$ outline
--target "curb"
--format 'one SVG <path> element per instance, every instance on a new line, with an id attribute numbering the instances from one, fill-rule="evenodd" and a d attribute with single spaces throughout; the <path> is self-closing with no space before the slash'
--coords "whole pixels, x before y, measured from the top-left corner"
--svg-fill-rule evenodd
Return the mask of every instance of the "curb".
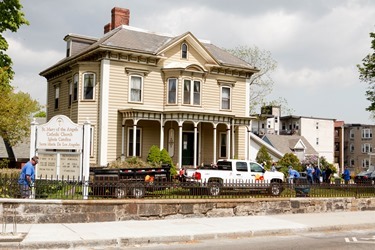
<path id="1" fill-rule="evenodd" d="M 338 225 L 315 227 L 295 228 L 275 230 L 261 230 L 257 231 L 255 230 L 221 233 L 194 234 L 177 236 L 176 235 L 170 236 L 158 236 L 123 238 L 100 240 L 85 240 L 66 242 L 67 241 L 41 242 L 22 243 L 23 238 L 19 242 L 0 241 L 0 248 L 15 249 L 51 249 L 55 248 L 62 249 L 87 248 L 100 247 L 127 247 L 140 245 L 157 244 L 162 244 L 179 243 L 204 240 L 231 238 L 239 238 L 269 236 L 284 236 L 299 233 L 318 232 L 341 231 L 351 231 L 354 229 L 358 230 L 371 229 L 375 227 L 375 223 L 368 223 L 364 224 Z"/>

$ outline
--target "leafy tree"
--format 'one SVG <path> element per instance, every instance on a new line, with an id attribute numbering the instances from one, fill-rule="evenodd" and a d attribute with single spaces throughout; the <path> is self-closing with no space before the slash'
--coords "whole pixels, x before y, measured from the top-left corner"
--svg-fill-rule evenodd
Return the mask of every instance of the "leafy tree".
<path id="1" fill-rule="evenodd" d="M 173 163 L 172 159 L 166 149 L 162 149 L 160 152 L 160 159 L 162 163 L 166 164 L 170 164 L 171 168 L 170 171 L 172 176 L 173 176 L 177 175 L 177 171 L 175 165 Z"/>
<path id="2" fill-rule="evenodd" d="M 22 92 L 15 93 L 11 87 L 7 84 L 9 81 L 9 75 L 8 71 L 5 71 L 0 68 L 0 96 L 1 94 L 0 103 L 0 135 L 9 145 L 14 146 L 19 142 L 29 137 L 30 129 L 31 115 L 41 109 L 37 101 L 32 99 L 29 94 Z"/>
<path id="3" fill-rule="evenodd" d="M 359 78 L 360 80 L 369 84 L 368 89 L 366 92 L 367 100 L 371 101 L 370 102 L 370 106 L 366 108 L 366 110 L 371 112 L 373 117 L 375 116 L 375 85 L 374 87 L 375 79 L 375 33 L 371 32 L 373 33 L 370 33 L 370 37 L 372 38 L 371 46 L 372 52 L 370 53 L 362 59 L 362 65 L 357 64 L 357 67 L 359 71 Z"/>
<path id="4" fill-rule="evenodd" d="M 309 165 L 311 164 L 313 166 L 318 166 L 319 164 L 320 169 L 324 170 L 328 168 L 332 169 L 332 173 L 336 173 L 337 171 L 333 164 L 329 163 L 326 159 L 326 158 L 322 156 L 322 157 L 319 158 L 317 155 L 307 155 L 303 161 L 301 163 L 304 169 Z"/>
<path id="5" fill-rule="evenodd" d="M 41 111 L 37 112 L 34 116 L 34 117 L 38 117 L 42 118 L 46 117 L 46 112 L 44 111 Z"/>
<path id="6" fill-rule="evenodd" d="M 285 98 L 279 97 L 278 99 L 263 103 L 263 106 L 261 107 L 268 106 L 280 106 L 280 108 L 282 115 L 290 115 L 294 113 L 296 111 L 288 106 L 288 102 Z"/>
<path id="7" fill-rule="evenodd" d="M 258 73 L 252 75 L 250 79 L 250 114 L 255 113 L 257 108 L 265 103 L 265 97 L 272 91 L 273 87 L 273 80 L 270 75 L 277 67 L 277 63 L 272 57 L 270 51 L 262 50 L 257 47 L 241 46 L 235 48 L 226 50 L 235 56 L 247 62 L 251 65 L 254 66 L 260 70 Z"/>
<path id="8" fill-rule="evenodd" d="M 261 146 L 261 147 L 258 152 L 256 158 L 256 162 L 261 163 L 259 164 L 265 163 L 265 167 L 268 169 L 269 169 L 272 163 L 272 158 L 269 154 L 265 146 Z"/>
<path id="9" fill-rule="evenodd" d="M 151 163 L 152 164 L 159 164 L 160 162 L 160 150 L 158 146 L 154 145 L 150 148 L 147 158 L 147 162 Z"/>
<path id="10" fill-rule="evenodd" d="M 286 177 L 288 174 L 288 167 L 291 166 L 296 170 L 300 172 L 301 170 L 302 172 L 302 167 L 298 158 L 297 157 L 297 156 L 292 153 L 287 153 L 278 161 L 278 165 L 282 167 L 280 169 L 279 171 L 283 172 Z"/>
<path id="11" fill-rule="evenodd" d="M 6 31 L 16 32 L 20 26 L 24 24 L 28 25 L 30 23 L 25 19 L 23 11 L 21 13 L 22 6 L 19 0 L 2 0 L 0 3 L 0 17 L 1 15 L 0 22 L 0 67 L 7 71 L 9 79 L 13 79 L 14 73 L 12 69 L 12 61 L 10 57 L 5 53 L 9 46 L 6 40 L 2 34 Z"/>
<path id="12" fill-rule="evenodd" d="M 172 159 L 166 149 L 164 149 L 160 150 L 158 146 L 154 145 L 150 148 L 147 158 L 147 162 L 152 165 L 155 166 L 160 166 L 160 164 L 170 164 L 171 166 L 171 170 L 170 168 L 171 174 L 172 176 L 177 174 L 177 171 L 173 163 Z"/>

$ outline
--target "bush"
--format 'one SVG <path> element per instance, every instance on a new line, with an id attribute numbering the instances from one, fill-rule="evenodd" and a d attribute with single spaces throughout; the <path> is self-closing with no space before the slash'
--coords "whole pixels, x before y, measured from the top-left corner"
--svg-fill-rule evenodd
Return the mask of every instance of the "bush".
<path id="1" fill-rule="evenodd" d="M 267 169 L 270 169 L 272 162 L 272 158 L 269 154 L 265 146 L 261 146 L 261 147 L 258 152 L 256 158 L 256 162 L 260 163 L 261 164 L 265 163 L 265 166 L 263 166 Z"/>
<path id="2" fill-rule="evenodd" d="M 159 164 L 161 160 L 161 155 L 160 150 L 156 145 L 152 145 L 150 149 L 147 157 L 147 162 L 154 164 Z"/>
<path id="3" fill-rule="evenodd" d="M 280 171 L 284 173 L 285 176 L 288 176 L 288 167 L 291 166 L 296 170 L 299 172 L 302 171 L 302 167 L 298 158 L 292 153 L 286 153 L 278 162 L 278 163 L 281 167 Z"/>

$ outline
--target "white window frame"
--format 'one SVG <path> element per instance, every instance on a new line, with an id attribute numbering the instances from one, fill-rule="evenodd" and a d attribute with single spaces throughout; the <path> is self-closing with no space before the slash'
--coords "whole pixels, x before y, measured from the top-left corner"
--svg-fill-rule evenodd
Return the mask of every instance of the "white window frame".
<path id="1" fill-rule="evenodd" d="M 362 145 L 362 153 L 371 153 L 372 151 L 372 147 L 370 143 L 365 143 L 363 144 Z"/>
<path id="2" fill-rule="evenodd" d="M 90 157 L 94 157 L 94 134 L 95 130 L 94 126 L 91 126 L 90 129 Z"/>
<path id="3" fill-rule="evenodd" d="M 221 86 L 220 89 L 220 109 L 223 110 L 231 110 L 232 108 L 232 87 L 228 86 Z M 228 89 L 229 91 L 229 98 L 227 98 L 228 104 L 228 108 L 224 108 L 223 106 L 224 96 L 224 89 Z"/>
<path id="4" fill-rule="evenodd" d="M 186 43 L 182 43 L 181 46 L 181 59 L 188 59 L 188 44 Z"/>
<path id="5" fill-rule="evenodd" d="M 60 85 L 55 85 L 54 88 L 55 95 L 54 102 L 54 108 L 55 110 L 59 109 L 59 103 L 60 89 Z"/>
<path id="6" fill-rule="evenodd" d="M 83 83 L 82 86 L 82 100 L 94 100 L 95 98 L 95 89 L 96 77 L 95 73 L 91 72 L 87 72 L 82 74 Z M 90 76 L 88 75 L 92 75 L 92 98 L 88 98 L 85 92 L 87 87 L 86 86 L 86 76 Z"/>
<path id="7" fill-rule="evenodd" d="M 352 143 L 350 143 L 349 149 L 352 154 L 354 151 L 354 144 Z"/>
<path id="8" fill-rule="evenodd" d="M 168 79 L 167 88 L 167 103 L 170 104 L 177 104 L 177 98 L 178 94 L 177 96 L 178 90 L 178 78 L 170 78 Z M 175 100 L 174 102 L 170 102 L 171 93 L 170 89 L 170 85 L 172 81 L 173 79 L 175 84 L 174 100 Z"/>
<path id="9" fill-rule="evenodd" d="M 128 127 L 127 132 L 127 156 L 132 158 L 133 154 L 130 154 L 130 150 L 133 150 L 133 144 L 132 146 L 133 141 L 133 137 L 131 136 L 130 135 L 130 131 L 133 130 L 133 127 Z M 136 142 L 137 144 L 139 143 L 139 155 L 136 153 L 137 158 L 138 157 L 142 157 L 142 128 L 138 128 L 137 126 L 137 133 L 139 130 L 139 142 L 138 141 Z"/>
<path id="10" fill-rule="evenodd" d="M 362 139 L 371 139 L 372 137 L 372 133 L 371 129 L 367 128 L 363 129 L 362 130 Z"/>
<path id="11" fill-rule="evenodd" d="M 68 99 L 68 107 L 72 107 L 71 106 L 73 99 L 72 100 L 73 96 L 73 84 L 71 79 L 69 79 L 68 82 L 68 89 L 69 87 L 68 92 L 69 90 Z"/>
<path id="12" fill-rule="evenodd" d="M 73 89 L 72 95 L 73 93 L 73 98 L 72 100 L 73 102 L 78 100 L 78 96 L 79 80 L 79 75 L 77 72 L 75 75 L 74 73 L 73 80 L 73 87 L 72 91 Z"/>
<path id="13" fill-rule="evenodd" d="M 370 162 L 368 158 L 366 158 L 362 160 L 362 167 L 368 169 L 370 165 Z"/>
<path id="14" fill-rule="evenodd" d="M 201 80 L 193 79 L 184 79 L 183 82 L 182 93 L 183 91 L 183 104 L 186 105 L 199 106 L 201 105 L 202 89 L 202 82 Z M 196 92 L 195 91 L 195 83 L 199 83 L 199 92 Z M 189 92 L 185 91 L 185 83 L 189 83 Z M 200 103 L 196 103 L 196 93 L 198 93 L 199 96 L 198 101 Z M 187 104 L 186 100 L 190 101 Z"/>
<path id="15" fill-rule="evenodd" d="M 319 138 L 317 136 L 316 141 L 316 145 L 319 145 Z"/>
<path id="16" fill-rule="evenodd" d="M 350 166 L 353 167 L 354 167 L 355 163 L 355 160 L 351 158 L 350 161 Z"/>
<path id="17" fill-rule="evenodd" d="M 228 148 L 227 133 L 225 132 L 220 132 L 219 135 L 219 141 L 220 139 L 219 148 L 220 146 L 219 151 L 219 158 L 227 158 L 227 146 Z M 224 153 L 226 154 L 224 156 L 222 153 L 222 147 L 225 147 Z M 223 139 L 222 141 L 223 137 L 225 140 L 225 145 L 223 145 Z"/>
<path id="18" fill-rule="evenodd" d="M 140 75 L 134 74 L 130 75 L 129 76 L 129 102 L 136 103 L 143 103 L 143 97 L 144 77 Z M 135 88 L 133 88 L 132 83 L 132 79 L 135 78 L 139 78 L 140 80 L 140 87 L 139 89 Z M 132 97 L 132 89 L 140 91 L 139 98 L 141 100 L 133 100 Z"/>
<path id="19" fill-rule="evenodd" d="M 352 140 L 354 137 L 354 130 L 352 129 L 350 129 L 349 136 Z"/>

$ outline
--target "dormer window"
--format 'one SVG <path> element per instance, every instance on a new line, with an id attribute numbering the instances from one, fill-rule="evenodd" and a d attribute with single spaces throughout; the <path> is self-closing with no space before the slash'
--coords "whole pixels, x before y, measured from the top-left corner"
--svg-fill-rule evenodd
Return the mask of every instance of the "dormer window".
<path id="1" fill-rule="evenodd" d="M 66 57 L 72 56 L 71 55 L 71 40 L 68 40 L 67 42 L 66 53 Z"/>
<path id="2" fill-rule="evenodd" d="M 181 46 L 181 58 L 183 59 L 187 59 L 188 47 L 186 43 L 183 43 Z"/>

